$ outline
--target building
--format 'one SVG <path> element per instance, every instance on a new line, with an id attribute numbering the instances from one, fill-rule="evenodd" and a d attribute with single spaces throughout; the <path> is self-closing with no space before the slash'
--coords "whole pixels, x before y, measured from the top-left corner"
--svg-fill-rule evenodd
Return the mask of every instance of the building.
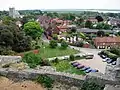
<path id="1" fill-rule="evenodd" d="M 20 18 L 20 16 L 19 12 L 14 9 L 16 8 L 9 8 L 9 16 L 13 18 Z"/>
<path id="2" fill-rule="evenodd" d="M 86 20 L 85 19 L 85 23 L 87 21 L 90 21 L 95 24 L 96 23 L 98 23 L 98 20 L 94 17 L 90 17 Z"/>
<path id="3" fill-rule="evenodd" d="M 109 18 L 108 23 L 109 25 L 116 26 L 119 24 L 120 24 L 120 19 L 113 18 Z"/>
<path id="4" fill-rule="evenodd" d="M 84 28 L 80 28 L 82 29 L 77 29 L 77 31 L 82 33 L 89 34 L 97 34 L 98 31 L 100 31 L 99 29 L 94 29 Z M 106 33 L 110 33 L 110 34 L 114 33 L 114 30 L 101 30 L 102 31 L 104 31 Z"/>
<path id="5" fill-rule="evenodd" d="M 94 40 L 94 46 L 95 44 L 96 48 L 101 49 L 110 48 L 116 46 L 120 46 L 120 37 L 96 37 Z"/>

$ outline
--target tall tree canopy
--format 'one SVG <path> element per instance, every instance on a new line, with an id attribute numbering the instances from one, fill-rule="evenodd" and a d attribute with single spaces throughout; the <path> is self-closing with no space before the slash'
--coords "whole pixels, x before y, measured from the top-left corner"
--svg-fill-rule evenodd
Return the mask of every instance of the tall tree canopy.
<path id="1" fill-rule="evenodd" d="M 32 37 L 34 39 L 41 37 L 42 33 L 43 33 L 43 29 L 41 28 L 39 23 L 37 22 L 29 22 L 24 25 L 24 30 L 26 34 L 27 35 L 28 35 Z"/>
<path id="2" fill-rule="evenodd" d="M 97 22 L 102 22 L 104 19 L 100 16 L 96 16 L 96 19 L 99 21 Z"/>
<path id="3" fill-rule="evenodd" d="M 88 28 L 92 28 L 92 22 L 88 20 L 85 22 L 85 27 Z"/>

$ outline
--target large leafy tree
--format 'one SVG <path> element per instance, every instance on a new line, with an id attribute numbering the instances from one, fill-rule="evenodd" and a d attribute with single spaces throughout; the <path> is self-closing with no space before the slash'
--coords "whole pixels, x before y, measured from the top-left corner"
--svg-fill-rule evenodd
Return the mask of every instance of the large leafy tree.
<path id="1" fill-rule="evenodd" d="M 43 32 L 43 29 L 41 28 L 39 23 L 37 22 L 29 22 L 24 25 L 24 30 L 26 34 L 27 35 L 31 36 L 34 40 L 37 40 L 35 39 L 40 38 Z"/>
<path id="2" fill-rule="evenodd" d="M 14 50 L 12 51 L 18 52 L 27 51 L 25 50 L 30 50 L 31 48 L 31 41 L 30 37 L 25 35 L 25 34 L 15 23 L 15 22 L 10 19 L 8 19 L 6 24 L 6 20 L 2 22 L 4 23 L 0 24 L 0 54 L 9 54 L 9 51 Z"/>
<path id="3" fill-rule="evenodd" d="M 98 38 L 99 37 L 105 36 L 105 32 L 103 31 L 98 31 L 97 34 Z"/>
<path id="4" fill-rule="evenodd" d="M 98 22 L 102 22 L 104 19 L 100 16 L 96 16 L 96 18 Z"/>

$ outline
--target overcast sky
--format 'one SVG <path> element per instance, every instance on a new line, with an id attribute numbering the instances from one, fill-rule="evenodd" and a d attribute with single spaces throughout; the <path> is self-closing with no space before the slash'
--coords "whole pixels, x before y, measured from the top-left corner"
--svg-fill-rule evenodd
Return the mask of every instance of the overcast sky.
<path id="1" fill-rule="evenodd" d="M 0 10 L 8 10 L 9 7 L 14 7 L 18 10 L 27 9 L 120 9 L 120 0 L 0 0 Z"/>

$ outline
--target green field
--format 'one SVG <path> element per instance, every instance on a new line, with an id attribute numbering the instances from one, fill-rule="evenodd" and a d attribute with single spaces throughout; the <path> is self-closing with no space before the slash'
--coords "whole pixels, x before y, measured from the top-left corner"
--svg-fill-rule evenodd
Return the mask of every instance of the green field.
<path id="1" fill-rule="evenodd" d="M 75 54 L 79 53 L 79 51 L 72 49 L 69 48 L 69 47 L 66 49 L 61 49 L 60 47 L 54 48 L 50 48 L 49 45 L 50 44 L 44 43 L 44 45 L 42 45 L 42 46 L 39 50 L 38 48 L 39 52 L 39 55 L 43 58 L 50 58 L 59 56 L 63 56 L 68 55 Z M 31 52 L 33 52 L 33 50 L 25 52 L 21 53 L 18 54 L 25 54 Z"/>
<path id="2" fill-rule="evenodd" d="M 58 56 L 62 56 L 74 54 L 78 53 L 80 52 L 73 49 L 68 48 L 64 50 L 64 49 L 59 48 L 61 47 L 54 48 L 56 49 L 50 48 L 48 44 L 43 45 L 40 49 L 40 53 L 39 53 L 42 58 L 49 58 Z"/>

